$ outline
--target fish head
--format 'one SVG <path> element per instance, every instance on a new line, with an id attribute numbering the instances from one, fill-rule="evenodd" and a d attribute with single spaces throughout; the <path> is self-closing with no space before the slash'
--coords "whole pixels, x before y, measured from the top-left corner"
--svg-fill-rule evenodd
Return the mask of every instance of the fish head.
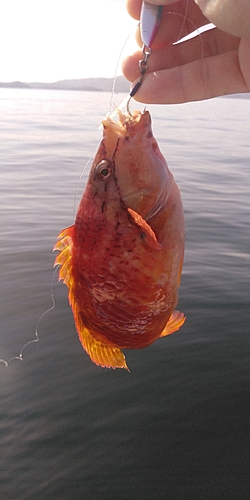
<path id="1" fill-rule="evenodd" d="M 136 111 L 131 115 L 122 113 L 118 110 L 118 122 L 113 121 L 109 116 L 103 122 L 103 145 L 105 146 L 106 158 L 114 164 L 116 182 L 123 204 L 141 215 L 145 220 L 149 220 L 157 214 L 165 203 L 171 191 L 174 180 L 165 160 L 153 135 L 151 127 L 151 119 L 149 111 L 140 112 Z"/>

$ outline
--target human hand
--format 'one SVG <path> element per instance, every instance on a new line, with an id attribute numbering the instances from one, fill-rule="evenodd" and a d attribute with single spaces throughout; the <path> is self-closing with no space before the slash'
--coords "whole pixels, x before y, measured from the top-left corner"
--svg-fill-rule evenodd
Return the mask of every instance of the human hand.
<path id="1" fill-rule="evenodd" d="M 163 104 L 178 103 L 201 100 L 228 94 L 250 92 L 250 37 L 250 0 L 195 0 L 181 0 L 172 4 L 173 0 L 146 0 L 157 5 L 164 4 L 163 12 L 160 26 L 152 47 L 153 51 L 150 57 L 148 70 L 144 76 L 142 85 L 136 93 L 134 99 L 140 102 Z M 132 82 L 139 79 L 139 61 L 142 57 L 142 52 L 138 51 L 124 60 L 123 65 L 123 72 L 125 77 Z M 215 23 L 218 27 L 208 30 L 186 41 L 173 45 L 173 43 L 210 22 Z M 142 0 L 127 0 L 128 13 L 134 18 L 139 20 Z M 141 45 L 138 29 L 137 36 L 138 43 Z"/>

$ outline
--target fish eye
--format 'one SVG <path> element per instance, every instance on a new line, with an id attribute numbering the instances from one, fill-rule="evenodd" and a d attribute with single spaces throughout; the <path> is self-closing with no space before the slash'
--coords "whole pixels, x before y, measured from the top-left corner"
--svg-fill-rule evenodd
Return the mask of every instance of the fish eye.
<path id="1" fill-rule="evenodd" d="M 96 167 L 96 173 L 98 177 L 102 180 L 106 180 L 111 176 L 112 166 L 111 168 L 111 163 L 107 160 L 102 160 Z"/>

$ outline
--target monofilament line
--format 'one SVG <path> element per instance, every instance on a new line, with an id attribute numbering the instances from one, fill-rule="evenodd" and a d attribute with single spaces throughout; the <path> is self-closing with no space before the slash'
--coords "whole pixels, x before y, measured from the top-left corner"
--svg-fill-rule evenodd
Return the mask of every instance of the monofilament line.
<path id="1" fill-rule="evenodd" d="M 39 318 L 36 324 L 35 329 L 35 338 L 25 343 L 21 349 L 19 355 L 11 357 L 9 360 L 0 359 L 0 363 L 3 363 L 7 368 L 12 360 L 15 360 L 23 361 L 23 353 L 27 346 L 40 340 L 38 333 L 38 327 L 43 318 L 51 311 L 55 308 L 55 301 L 53 293 L 53 288 L 54 280 L 58 270 L 58 265 L 54 270 L 51 282 L 50 291 L 51 298 L 52 302 L 52 306 L 45 311 Z"/>

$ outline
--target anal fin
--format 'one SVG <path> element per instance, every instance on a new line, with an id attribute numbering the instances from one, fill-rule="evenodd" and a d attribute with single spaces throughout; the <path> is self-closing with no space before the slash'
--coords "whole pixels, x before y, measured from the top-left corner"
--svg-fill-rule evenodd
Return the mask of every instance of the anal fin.
<path id="1" fill-rule="evenodd" d="M 84 326 L 78 313 L 76 304 L 72 304 L 72 308 L 74 315 L 75 322 L 79 338 L 82 345 L 92 361 L 97 365 L 103 367 L 116 369 L 117 368 L 124 368 L 129 371 L 128 367 L 125 360 L 125 357 L 120 349 L 111 345 L 105 343 L 97 339 L 93 333 L 89 329 Z"/>

